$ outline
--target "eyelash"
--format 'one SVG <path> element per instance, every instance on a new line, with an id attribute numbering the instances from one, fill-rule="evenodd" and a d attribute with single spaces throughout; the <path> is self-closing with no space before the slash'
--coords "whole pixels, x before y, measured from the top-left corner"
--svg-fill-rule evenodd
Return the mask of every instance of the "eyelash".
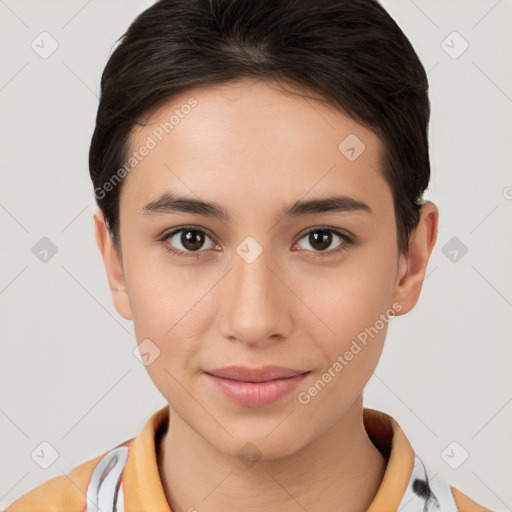
<path id="1" fill-rule="evenodd" d="M 311 233 L 318 231 L 328 231 L 342 238 L 344 242 L 336 249 L 328 251 L 308 251 L 309 252 L 313 252 L 314 257 L 332 257 L 348 249 L 348 247 L 354 243 L 354 240 L 344 232 L 337 229 L 324 226 L 320 226 L 302 233 L 298 240 L 300 240 Z M 175 249 L 173 247 L 166 243 L 167 239 L 180 232 L 189 230 L 192 231 L 196 231 L 212 238 L 206 230 L 193 226 L 183 226 L 178 229 L 166 233 L 158 240 L 164 244 L 164 249 L 168 252 L 179 258 L 196 258 L 200 256 L 201 253 L 206 251 L 187 252 Z"/>

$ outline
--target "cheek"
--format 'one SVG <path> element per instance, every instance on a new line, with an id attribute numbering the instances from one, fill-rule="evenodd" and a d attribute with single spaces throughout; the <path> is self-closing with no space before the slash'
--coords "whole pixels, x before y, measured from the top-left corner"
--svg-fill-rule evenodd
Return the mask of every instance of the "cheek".
<path id="1" fill-rule="evenodd" d="M 135 335 L 142 355 L 146 347 L 157 356 L 149 364 L 145 364 L 146 371 L 156 387 L 175 409 L 186 407 L 187 395 L 180 384 L 186 380 L 188 374 L 194 371 L 200 342 L 205 336 L 198 330 L 202 327 L 194 319 L 201 307 L 197 295 L 201 290 L 197 290 L 195 294 L 186 292 L 193 287 L 184 288 L 184 284 L 166 274 L 154 273 L 153 271 L 148 273 L 140 272 L 131 284 L 131 298 Z"/>
<path id="2" fill-rule="evenodd" d="M 361 264 L 351 266 L 324 281 L 322 287 L 318 287 L 316 292 L 309 295 L 308 302 L 312 305 L 312 309 L 329 329 L 326 329 L 326 335 L 332 339 L 348 341 L 366 328 L 372 325 L 389 309 L 393 291 L 391 275 L 391 265 L 383 265 L 380 269 L 375 265 L 366 265 Z"/>
<path id="3" fill-rule="evenodd" d="M 134 324 L 142 336 L 149 336 L 149 333 L 158 338 L 164 338 L 171 334 L 168 329 L 173 329 L 175 325 L 179 325 L 180 320 L 186 316 L 187 312 L 198 299 L 199 290 L 191 281 L 186 271 L 166 266 L 159 261 L 152 261 L 147 258 L 140 261 L 136 256 L 127 265 L 127 281 L 130 303 L 134 317 Z"/>
<path id="4" fill-rule="evenodd" d="M 332 421 L 336 421 L 361 393 L 376 367 L 381 354 L 389 323 L 395 315 L 395 311 L 389 306 L 390 294 L 389 289 L 374 275 L 367 272 L 353 275 L 344 279 L 340 279 L 337 286 L 333 286 L 324 294 L 323 299 L 314 305 L 321 314 L 321 321 L 330 328 L 323 330 L 327 335 L 315 337 L 317 352 L 321 353 L 323 362 L 315 373 L 313 381 L 302 396 L 302 403 L 311 403 L 312 409 L 311 414 L 320 413 L 328 415 Z"/>
<path id="5" fill-rule="evenodd" d="M 148 339 L 156 346 L 159 356 L 155 363 L 146 367 L 153 380 L 161 380 L 168 385 L 172 380 L 165 370 L 177 375 L 188 369 L 194 360 L 204 336 L 204 330 L 210 323 L 201 321 L 208 313 L 209 303 L 207 293 L 213 284 L 209 284 L 208 279 L 198 280 L 186 271 L 154 264 L 145 266 L 132 266 L 132 271 L 128 282 L 135 334 L 138 343 Z"/>
<path id="6" fill-rule="evenodd" d="M 311 296 L 309 300 L 321 321 L 323 336 L 316 336 L 317 350 L 323 354 L 323 367 L 318 373 L 330 372 L 324 378 L 330 382 L 328 387 L 332 390 L 324 395 L 326 400 L 332 394 L 336 400 L 346 400 L 348 396 L 356 396 L 364 386 L 378 363 L 389 323 L 396 313 L 391 304 L 393 289 L 394 255 L 390 251 L 387 258 L 376 256 L 376 251 L 347 261 L 345 268 L 340 267 L 335 275 L 323 282 L 323 287 Z"/>

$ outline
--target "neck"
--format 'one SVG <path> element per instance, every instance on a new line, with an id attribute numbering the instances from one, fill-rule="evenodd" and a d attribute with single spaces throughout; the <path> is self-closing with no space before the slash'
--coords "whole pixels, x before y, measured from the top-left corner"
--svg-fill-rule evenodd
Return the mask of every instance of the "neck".
<path id="1" fill-rule="evenodd" d="M 332 510 L 335 503 L 335 510 L 367 510 L 379 487 L 386 467 L 386 460 L 369 438 L 364 428 L 362 413 L 362 397 L 360 397 L 340 420 L 321 436 L 291 455 L 277 459 L 261 459 L 253 465 L 244 466 L 239 459 L 219 451 L 203 439 L 170 408 L 169 429 L 162 436 L 158 446 L 158 462 L 163 486 L 172 512 L 186 512 L 196 510 L 212 512 L 239 509 L 242 502 L 245 511 L 289 512 L 304 509 L 312 512 L 316 510 Z"/>

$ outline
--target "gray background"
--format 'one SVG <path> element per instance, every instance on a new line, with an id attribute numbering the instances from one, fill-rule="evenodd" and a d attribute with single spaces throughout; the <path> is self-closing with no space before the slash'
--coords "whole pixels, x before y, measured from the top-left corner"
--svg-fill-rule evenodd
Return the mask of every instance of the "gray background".
<path id="1" fill-rule="evenodd" d="M 117 314 L 111 302 L 102 260 L 94 239 L 92 216 L 95 204 L 87 166 L 87 154 L 98 102 L 100 75 L 115 41 L 135 16 L 153 2 L 132 0 L 80 1 L 0 0 L 1 67 L 0 71 L 1 139 L 0 219 L 3 243 L 0 283 L 1 333 L 0 394 L 0 508 L 36 486 L 136 435 L 150 415 L 166 403 L 132 352 L 136 345 L 132 325 Z M 439 235 L 418 307 L 391 324 L 382 359 L 365 393 L 365 406 L 381 409 L 397 419 L 424 462 L 474 499 L 496 510 L 512 510 L 512 442 L 511 336 L 512 318 L 512 181 L 510 148 L 512 137 L 512 4 L 510 0 L 388 0 L 381 2 L 409 37 L 429 74 L 432 109 L 430 132 L 432 182 L 426 196 L 441 208 Z M 46 236 L 58 250 L 55 255 L 33 254 Z M 39 465 L 51 462 L 51 449 L 41 443 L 48 442 L 59 455 L 46 470 Z M 59 47 L 45 59 L 39 53 L 50 50 L 53 38 Z M 44 458 L 31 458 L 43 448 Z M 465 40 L 470 46 L 460 55 Z"/>

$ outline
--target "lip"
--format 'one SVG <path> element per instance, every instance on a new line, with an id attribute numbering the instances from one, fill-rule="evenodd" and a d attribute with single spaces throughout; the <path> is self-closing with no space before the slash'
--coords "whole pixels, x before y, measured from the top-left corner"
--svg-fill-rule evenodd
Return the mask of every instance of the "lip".
<path id="1" fill-rule="evenodd" d="M 252 407 L 260 407 L 274 403 L 295 389 L 306 377 L 311 372 L 278 366 L 268 366 L 258 369 L 253 369 L 242 366 L 231 366 L 204 372 L 212 384 L 228 398 L 241 405 Z"/>
<path id="2" fill-rule="evenodd" d="M 304 370 L 298 370 L 281 366 L 269 365 L 255 370 L 245 366 L 232 366 L 206 371 L 208 374 L 227 379 L 249 382 L 261 382 L 285 378 L 293 377 L 308 372 Z"/>

